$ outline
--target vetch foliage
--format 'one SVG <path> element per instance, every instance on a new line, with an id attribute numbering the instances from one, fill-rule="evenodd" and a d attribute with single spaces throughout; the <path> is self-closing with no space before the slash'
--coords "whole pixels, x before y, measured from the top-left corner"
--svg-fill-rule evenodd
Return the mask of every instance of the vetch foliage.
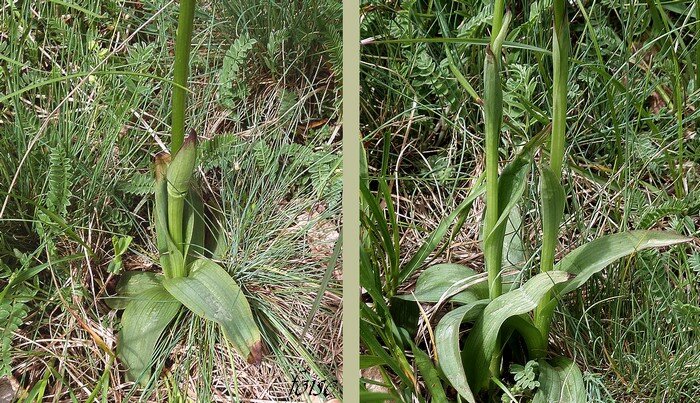
<path id="1" fill-rule="evenodd" d="M 236 102 L 246 98 L 248 95 L 249 90 L 242 71 L 248 59 L 248 54 L 253 48 L 257 41 L 244 33 L 238 38 L 233 43 L 225 54 L 222 68 L 219 75 L 220 88 L 219 92 L 221 104 L 231 109 L 235 109 Z"/>

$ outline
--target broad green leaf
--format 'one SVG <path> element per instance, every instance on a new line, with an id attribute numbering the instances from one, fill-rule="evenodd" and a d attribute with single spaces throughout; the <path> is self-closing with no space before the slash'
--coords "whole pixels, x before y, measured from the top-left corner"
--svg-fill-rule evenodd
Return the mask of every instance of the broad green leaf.
<path id="1" fill-rule="evenodd" d="M 485 282 L 486 278 L 465 266 L 456 264 L 438 264 L 428 268 L 422 272 L 417 280 L 415 289 L 413 293 L 398 296 L 398 298 L 434 303 L 443 300 L 465 304 L 486 298 L 488 295 L 488 286 Z"/>
<path id="2" fill-rule="evenodd" d="M 170 155 L 167 153 L 159 153 L 155 158 L 155 211 L 154 217 L 156 232 L 156 241 L 159 254 L 160 264 L 167 278 L 172 276 L 171 259 L 169 255 L 170 248 L 169 231 L 168 233 L 167 216 L 168 211 L 167 204 L 168 200 L 167 193 L 167 186 L 166 177 L 167 167 L 170 162 Z"/>
<path id="3" fill-rule="evenodd" d="M 437 402 L 447 402 L 448 400 L 438 372 L 429 356 L 424 351 L 420 349 L 413 343 L 411 343 L 413 353 L 416 365 L 420 374 L 421 374 L 426 388 L 432 401 Z"/>
<path id="4" fill-rule="evenodd" d="M 161 287 L 161 283 L 162 277 L 153 272 L 131 271 L 127 271 L 121 275 L 116 287 L 115 296 L 105 298 L 105 303 L 112 309 L 118 310 L 125 309 L 130 301 L 140 294 L 150 289 L 154 288 Z"/>
<path id="5" fill-rule="evenodd" d="M 429 302 L 433 303 L 445 300 L 455 303 L 465 304 L 486 298 L 488 294 L 488 288 L 485 275 L 477 273 L 465 266 L 457 264 L 446 263 L 431 266 L 421 273 L 416 283 L 416 288 L 412 294 L 404 294 L 396 297 L 419 302 Z M 518 273 L 502 275 L 503 284 L 512 284 Z"/>
<path id="6" fill-rule="evenodd" d="M 164 279 L 163 284 L 170 294 L 197 315 L 217 323 L 221 326 L 224 334 L 230 343 L 245 357 L 249 363 L 259 363 L 262 358 L 262 346 L 261 335 L 253 317 L 248 301 L 240 288 L 227 272 L 215 262 L 207 259 L 198 259 L 192 264 L 189 276 Z"/>
<path id="7" fill-rule="evenodd" d="M 156 240 L 159 253 L 160 263 L 166 277 L 171 277 L 185 274 L 184 260 L 182 253 L 174 242 L 170 234 L 168 222 L 169 200 L 167 186 L 167 171 L 171 163 L 171 156 L 167 153 L 159 153 L 155 158 L 155 214 Z"/>
<path id="8" fill-rule="evenodd" d="M 619 259 L 645 249 L 663 247 L 691 241 L 692 239 L 673 232 L 657 231 L 632 231 L 609 235 L 598 238 L 573 250 L 555 265 L 554 269 L 576 275 L 572 280 L 557 288 L 560 296 L 578 288 L 582 285 L 593 275 L 599 272 L 610 264 Z"/>
<path id="9" fill-rule="evenodd" d="M 184 277 L 187 273 L 185 264 L 185 260 L 183 255 L 179 248 L 177 247 L 172 238 L 168 237 L 167 241 L 169 246 L 166 256 L 169 260 L 169 264 L 171 271 L 173 277 Z"/>
<path id="10" fill-rule="evenodd" d="M 563 216 L 566 198 L 565 191 L 558 178 L 548 165 L 540 166 L 540 190 L 543 239 L 542 252 L 542 266 L 541 271 L 548 271 L 552 269 L 559 229 Z"/>
<path id="11" fill-rule="evenodd" d="M 502 271 L 515 270 L 519 270 L 525 266 L 527 259 L 526 254 L 526 250 L 523 243 L 523 230 L 521 209 L 517 205 L 510 211 L 508 220 L 506 221 L 503 246 L 502 267 Z"/>
<path id="12" fill-rule="evenodd" d="M 481 314 L 488 303 L 488 300 L 480 300 L 457 308 L 446 314 L 440 321 L 437 326 L 435 336 L 438 362 L 443 372 L 451 384 L 464 399 L 471 403 L 475 403 L 475 399 L 467 379 L 461 356 L 459 336 L 460 327 L 463 322 L 473 321 Z"/>
<path id="13" fill-rule="evenodd" d="M 504 224 L 510 215 L 511 210 L 515 207 L 520 200 L 527 184 L 527 176 L 529 172 L 533 154 L 537 147 L 544 141 L 546 132 L 544 131 L 539 133 L 527 142 L 522 148 L 514 160 L 505 167 L 499 177 L 498 192 L 499 218 L 491 233 L 484 237 L 484 241 L 490 236 L 496 236 L 496 239 L 503 239 L 505 228 Z"/>
<path id="14" fill-rule="evenodd" d="M 205 237 L 204 208 L 201 196 L 195 189 L 189 189 L 184 212 L 185 216 L 185 250 L 184 254 L 186 266 L 198 258 L 204 257 L 205 247 Z"/>
<path id="15" fill-rule="evenodd" d="M 122 316 L 121 323 L 122 328 L 118 340 L 117 352 L 128 368 L 127 374 L 130 380 L 138 380 L 143 383 L 147 382 L 149 377 L 155 349 L 161 334 L 182 308 L 180 303 L 161 287 L 148 289 L 134 298 L 127 306 Z"/>
<path id="16" fill-rule="evenodd" d="M 540 385 L 533 399 L 533 403 L 586 403 L 586 389 L 581 372 L 575 363 L 567 358 L 560 357 L 552 360 L 552 366 L 544 360 L 538 360 L 539 364 L 540 374 L 538 380 Z"/>
<path id="17" fill-rule="evenodd" d="M 197 145 L 197 138 L 196 134 L 193 130 L 185 140 L 182 146 L 172 159 L 171 163 L 167 167 L 167 188 L 169 196 L 181 199 L 185 197 L 189 190 L 190 181 L 193 175 L 195 168 L 197 152 L 196 143 Z"/>
<path id="18" fill-rule="evenodd" d="M 497 339 L 503 323 L 511 317 L 524 314 L 535 309 L 540 299 L 557 284 L 568 280 L 570 274 L 560 271 L 551 271 L 544 273 L 537 274 L 520 287 L 504 294 L 491 301 L 485 308 L 483 314 L 469 333 L 462 355 L 468 377 L 472 388 L 478 391 L 489 378 L 489 362 L 496 351 Z"/>
<path id="19" fill-rule="evenodd" d="M 546 351 L 542 351 L 542 348 L 547 346 L 546 341 L 538 328 L 534 325 L 532 320 L 529 315 L 518 315 L 511 317 L 505 321 L 505 327 L 508 328 L 513 329 L 519 333 L 523 338 L 527 346 L 529 355 L 531 357 L 541 357 L 546 355 Z"/>

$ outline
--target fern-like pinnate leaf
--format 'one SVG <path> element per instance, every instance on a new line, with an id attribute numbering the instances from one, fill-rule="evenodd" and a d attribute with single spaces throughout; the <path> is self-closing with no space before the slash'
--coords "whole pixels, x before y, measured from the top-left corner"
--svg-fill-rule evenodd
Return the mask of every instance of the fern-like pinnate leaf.
<path id="1" fill-rule="evenodd" d="M 48 176 L 49 184 L 46 200 L 46 206 L 53 211 L 62 216 L 66 216 L 67 208 L 70 204 L 70 196 L 71 198 L 70 185 L 72 182 L 72 174 L 71 170 L 72 164 L 71 160 L 67 156 L 63 148 L 59 147 L 54 147 L 49 154 L 50 164 Z"/>
<path id="2" fill-rule="evenodd" d="M 0 357 L 0 377 L 7 375 L 11 373 L 12 354 L 11 354 L 13 335 L 19 328 L 22 324 L 24 319 L 27 315 L 28 308 L 24 303 L 18 302 L 3 301 L 0 305 L 0 340 L 1 344 Z"/>
<path id="3" fill-rule="evenodd" d="M 248 54 L 257 41 L 251 38 L 245 33 L 235 40 L 225 55 L 223 65 L 219 76 L 220 88 L 219 95 L 221 104 L 231 109 L 235 108 L 236 101 L 243 99 L 248 96 L 248 88 L 243 79 L 242 70 L 247 60 Z"/>

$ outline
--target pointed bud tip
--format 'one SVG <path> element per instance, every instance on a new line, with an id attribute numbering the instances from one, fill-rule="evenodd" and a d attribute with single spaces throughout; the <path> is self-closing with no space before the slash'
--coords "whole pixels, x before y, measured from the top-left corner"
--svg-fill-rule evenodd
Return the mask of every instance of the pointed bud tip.
<path id="1" fill-rule="evenodd" d="M 191 129 L 189 134 L 185 139 L 183 143 L 183 147 L 184 147 L 190 144 L 196 144 L 197 142 L 197 135 L 195 130 L 193 129 Z"/>

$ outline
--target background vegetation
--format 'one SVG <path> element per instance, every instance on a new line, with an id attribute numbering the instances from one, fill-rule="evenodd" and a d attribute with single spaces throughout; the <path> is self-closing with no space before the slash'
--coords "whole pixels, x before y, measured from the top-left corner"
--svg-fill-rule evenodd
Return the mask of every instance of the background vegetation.
<path id="1" fill-rule="evenodd" d="M 483 259 L 479 239 L 483 202 L 477 198 L 467 216 L 454 215 L 484 171 L 483 124 L 476 94 L 481 94 L 484 50 L 490 30 L 491 1 L 437 1 L 363 2 L 361 29 L 362 130 L 368 165 L 366 187 L 381 208 L 387 229 L 368 218 L 363 224 L 365 240 L 363 281 L 379 280 L 391 315 L 383 318 L 377 299 L 368 293 L 363 295 L 372 308 L 363 307 L 364 387 L 367 392 L 387 393 L 397 400 L 426 399 L 445 380 L 433 364 L 433 328 L 442 312 L 418 312 L 407 322 L 404 304 L 391 296 L 414 290 L 414 277 L 398 283 L 391 267 L 409 268 L 435 238 L 429 235 L 438 230 L 447 238 L 446 224 L 465 223 L 450 241 L 439 244 L 431 262 L 460 263 L 483 272 Z M 572 42 L 568 95 L 567 151 L 563 178 L 568 199 L 558 257 L 596 236 L 632 229 L 669 229 L 697 238 L 700 233 L 700 142 L 697 137 L 700 71 L 700 11 L 694 2 L 591 1 L 568 4 Z M 573 358 L 584 371 L 589 401 L 688 401 L 699 393 L 697 329 L 700 325 L 700 253 L 697 244 L 672 248 L 674 253 L 645 252 L 611 266 L 557 311 L 552 332 L 556 353 Z M 551 1 L 506 2 L 514 16 L 503 54 L 505 126 L 501 146 L 501 161 L 511 161 L 521 145 L 547 127 L 551 105 Z M 511 266 L 529 271 L 538 255 L 536 235 L 540 233 L 536 183 L 530 183 L 517 221 L 510 221 L 505 254 Z M 515 367 L 507 380 L 516 398 L 523 399 L 534 369 Z M 381 245 L 369 239 L 385 239 L 384 230 L 393 241 Z M 414 345 L 403 340 L 403 327 Z M 366 217 L 377 215 L 366 205 Z M 455 397 L 448 387 L 446 399 Z"/>
<path id="2" fill-rule="evenodd" d="M 177 18 L 177 2 L 162 0 L 103 0 L 84 2 L 52 1 L 6 1 L 0 8 L 0 374 L 5 393 L 9 385 L 28 401 L 110 401 L 134 398 L 153 401 L 195 399 L 230 402 L 232 397 L 283 400 L 288 396 L 294 376 L 324 381 L 332 396 L 340 396 L 338 378 L 341 369 L 340 274 L 336 272 L 341 168 L 339 121 L 341 62 L 341 2 L 328 0 L 280 3 L 264 0 L 198 2 L 194 30 L 190 101 L 186 127 L 195 129 L 202 140 L 199 174 L 203 179 L 208 204 L 221 211 L 226 218 L 229 245 L 224 265 L 246 292 L 268 348 L 264 364 L 253 368 L 226 346 L 218 328 L 191 315 L 180 316 L 168 344 L 184 340 L 165 361 L 162 377 L 142 390 L 125 381 L 122 367 L 111 357 L 120 320 L 105 303 L 123 269 L 158 271 L 151 215 L 153 200 L 152 157 L 168 143 L 173 47 Z"/>

